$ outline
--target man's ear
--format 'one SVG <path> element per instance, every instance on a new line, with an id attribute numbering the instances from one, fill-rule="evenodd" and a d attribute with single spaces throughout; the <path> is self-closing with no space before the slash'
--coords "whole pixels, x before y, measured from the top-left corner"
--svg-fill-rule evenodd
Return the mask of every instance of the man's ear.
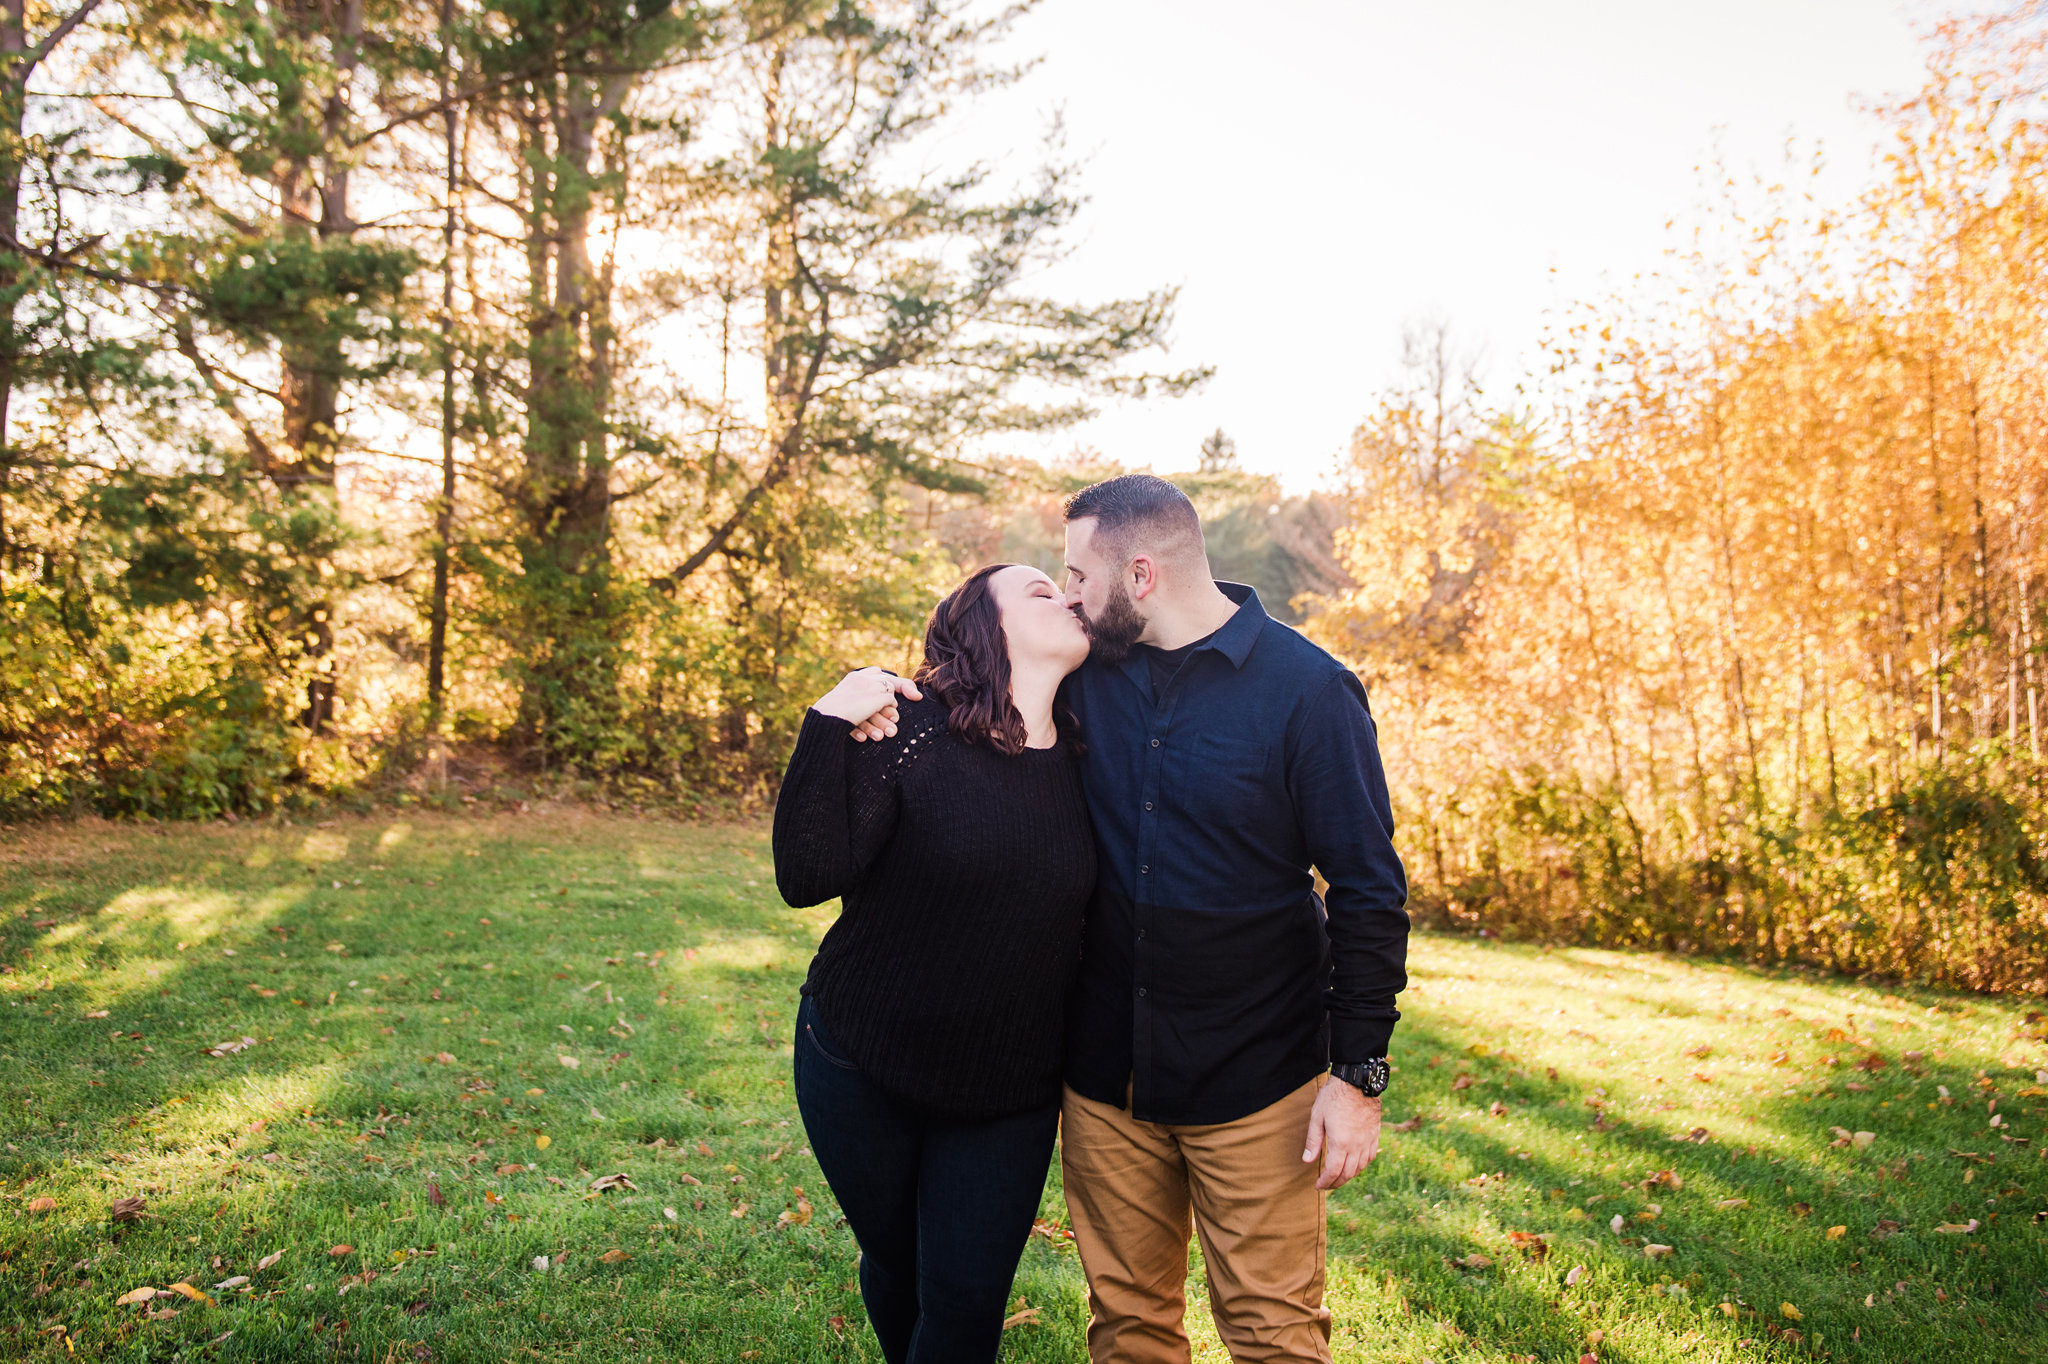
<path id="1" fill-rule="evenodd" d="M 1141 601 L 1159 586 L 1158 565 L 1150 555 L 1141 553 L 1134 557 L 1128 570 L 1130 584 L 1129 595 L 1135 601 Z"/>

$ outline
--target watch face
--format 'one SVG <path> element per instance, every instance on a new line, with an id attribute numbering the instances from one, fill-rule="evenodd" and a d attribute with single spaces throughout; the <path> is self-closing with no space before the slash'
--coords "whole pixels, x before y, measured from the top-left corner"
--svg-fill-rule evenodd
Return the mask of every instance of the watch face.
<path id="1" fill-rule="evenodd" d="M 1381 1057 L 1332 1067 L 1332 1072 L 1335 1077 L 1353 1085 L 1369 1098 L 1381 1095 L 1388 1086 L 1390 1078 L 1390 1066 L 1387 1058 Z"/>
<path id="2" fill-rule="evenodd" d="M 1368 1096 L 1380 1095 L 1387 1087 L 1390 1079 L 1390 1067 L 1387 1058 L 1372 1058 L 1364 1062 L 1360 1068 L 1363 1073 L 1367 1083 L 1361 1087 Z"/>

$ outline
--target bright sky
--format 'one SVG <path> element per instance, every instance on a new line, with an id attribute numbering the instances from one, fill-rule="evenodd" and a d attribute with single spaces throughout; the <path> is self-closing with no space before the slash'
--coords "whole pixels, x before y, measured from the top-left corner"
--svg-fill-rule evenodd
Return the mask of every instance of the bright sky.
<path id="1" fill-rule="evenodd" d="M 1489 387 L 1509 390 L 1531 360 L 1548 311 L 1655 268 L 1672 237 L 1665 224 L 1699 200 L 1696 166 L 1718 144 L 1732 169 L 1776 174 L 1786 137 L 1823 143 L 1833 164 L 1831 193 L 1846 198 L 1864 178 L 1879 131 L 1855 100 L 1917 89 L 1923 65 L 1914 27 L 1931 13 L 1915 0 L 1295 0 L 1269 8 L 1209 0 L 1048 0 L 1019 26 L 1015 51 L 1046 58 L 1026 83 L 975 114 L 959 145 L 1030 154 L 1044 111 L 1064 107 L 1071 150 L 1089 156 L 1084 242 L 1043 285 L 1058 296 L 1098 298 L 1164 284 L 1182 285 L 1174 363 L 1216 365 L 1217 377 L 1195 398 L 1118 407 L 1033 454 L 1057 453 L 1078 444 L 1163 471 L 1192 467 L 1200 437 L 1220 426 L 1234 437 L 1247 467 L 1279 473 L 1293 492 L 1314 487 L 1397 365 L 1403 324 L 1434 313 L 1484 352 Z"/>

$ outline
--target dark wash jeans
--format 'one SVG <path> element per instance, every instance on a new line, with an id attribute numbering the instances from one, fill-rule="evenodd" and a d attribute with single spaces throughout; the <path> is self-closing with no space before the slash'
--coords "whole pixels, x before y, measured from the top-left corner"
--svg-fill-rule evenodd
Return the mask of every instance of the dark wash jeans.
<path id="1" fill-rule="evenodd" d="M 948 1121 L 885 1093 L 836 1051 L 811 998 L 804 997 L 797 1016 L 794 1070 L 797 1099 L 812 1150 L 861 1247 L 860 1282 L 864 1303 L 888 1364 L 972 1364 L 997 1358 L 1010 1288 L 1043 1191 L 1057 1130 L 1059 1103 L 986 1121 Z"/>

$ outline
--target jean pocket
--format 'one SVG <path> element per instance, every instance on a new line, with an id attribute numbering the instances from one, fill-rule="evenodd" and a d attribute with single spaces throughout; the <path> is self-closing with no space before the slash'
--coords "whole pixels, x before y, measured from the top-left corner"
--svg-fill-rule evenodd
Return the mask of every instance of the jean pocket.
<path id="1" fill-rule="evenodd" d="M 806 1020 L 803 1025 L 804 1034 L 810 1045 L 819 1057 L 833 1066 L 849 1071 L 858 1069 L 853 1062 L 838 1054 L 830 1044 L 829 1034 L 825 1033 L 813 1014 L 812 1018 Z"/>

